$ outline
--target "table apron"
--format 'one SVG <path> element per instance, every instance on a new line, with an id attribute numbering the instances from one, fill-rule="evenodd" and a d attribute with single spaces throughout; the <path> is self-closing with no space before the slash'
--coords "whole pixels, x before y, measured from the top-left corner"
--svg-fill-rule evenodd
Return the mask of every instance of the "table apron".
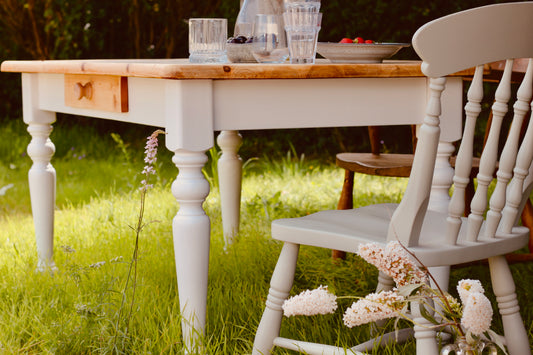
<path id="1" fill-rule="evenodd" d="M 23 80 L 28 81 L 30 76 L 37 81 L 38 95 L 38 108 L 42 110 L 142 124 L 171 129 L 178 135 L 193 128 L 194 134 L 182 137 L 172 144 L 171 149 L 204 150 L 213 145 L 212 137 L 194 144 L 191 137 L 198 139 L 199 135 L 225 130 L 278 129 L 324 127 L 415 124 L 423 122 L 427 96 L 427 77 L 403 78 L 283 79 L 245 80 L 182 80 L 128 77 L 129 108 L 123 113 L 69 107 L 65 105 L 64 74 L 37 73 L 33 74 L 23 74 Z M 457 90 L 462 90 L 462 78 L 448 78 L 448 84 L 443 96 L 443 103 L 446 107 L 442 119 L 443 135 L 441 139 L 447 141 L 455 141 L 461 136 L 461 123 L 456 119 L 446 120 L 461 114 L 462 100 Z"/>

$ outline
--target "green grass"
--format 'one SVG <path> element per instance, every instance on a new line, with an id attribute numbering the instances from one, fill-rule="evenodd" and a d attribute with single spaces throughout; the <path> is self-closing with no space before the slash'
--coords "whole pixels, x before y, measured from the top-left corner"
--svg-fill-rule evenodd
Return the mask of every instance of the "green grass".
<path id="1" fill-rule="evenodd" d="M 121 136 L 124 144 L 85 128 L 70 130 L 71 134 L 60 133 L 54 138 L 58 153 L 53 162 L 58 174 L 57 206 L 55 228 L 55 260 L 59 270 L 54 276 L 35 272 L 36 258 L 34 234 L 29 204 L 26 176 L 30 164 L 22 146 L 28 143 L 23 127 L 14 123 L 0 133 L 0 187 L 13 184 L 0 199 L 0 354 L 67 354 L 112 353 L 116 319 L 129 262 L 133 251 L 135 234 L 131 227 L 135 225 L 139 209 L 138 175 L 142 168 L 142 149 L 145 132 Z M 269 237 L 270 223 L 275 218 L 301 216 L 318 210 L 335 208 L 344 173 L 333 166 L 304 158 L 292 149 L 284 156 L 247 159 L 243 183 L 241 231 L 236 243 L 224 250 L 218 191 L 215 186 L 204 205 L 212 226 L 206 342 L 209 354 L 251 354 L 254 335 L 262 313 L 270 279 L 281 245 Z M 128 338 L 120 337 L 119 346 L 126 353 L 153 354 L 183 354 L 172 237 L 171 220 L 179 208 L 169 188 L 176 171 L 163 147 L 160 152 L 158 181 L 146 198 L 145 221 L 152 221 L 141 234 L 138 266 L 139 274 L 135 305 Z M 302 247 L 293 294 L 325 283 L 338 295 L 364 295 L 375 290 L 377 273 L 376 269 L 350 254 L 345 261 L 332 262 L 329 250 Z M 332 315 L 317 317 L 293 317 L 283 321 L 282 336 L 349 346 L 368 339 L 369 328 L 365 326 L 349 329 L 342 325 L 342 312 Z M 406 183 L 405 179 L 387 179 L 358 176 L 356 206 L 399 199 Z M 518 284 L 519 303 L 533 344 L 533 308 L 529 299 L 533 293 L 533 264 L 512 265 Z M 461 278 L 479 278 L 490 290 L 486 265 L 452 271 L 452 286 Z M 376 354 L 413 354 L 413 343 L 375 351 Z M 206 171 L 210 180 L 214 179 L 216 154 L 212 151 L 211 162 Z M 12 153 L 7 142 L 7 135 L 16 143 Z M 341 309 L 349 307 L 347 300 L 340 305 Z M 290 354 L 278 349 L 275 354 Z M 495 321 L 497 331 L 502 325 Z"/>

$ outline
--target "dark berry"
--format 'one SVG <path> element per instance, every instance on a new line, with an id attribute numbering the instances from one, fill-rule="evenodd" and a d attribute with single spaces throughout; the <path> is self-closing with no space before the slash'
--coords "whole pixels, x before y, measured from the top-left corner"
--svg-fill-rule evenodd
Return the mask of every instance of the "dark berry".
<path id="1" fill-rule="evenodd" d="M 245 43 L 247 39 L 245 36 L 239 35 L 241 36 L 237 36 L 235 39 L 239 42 L 234 42 L 237 43 Z"/>

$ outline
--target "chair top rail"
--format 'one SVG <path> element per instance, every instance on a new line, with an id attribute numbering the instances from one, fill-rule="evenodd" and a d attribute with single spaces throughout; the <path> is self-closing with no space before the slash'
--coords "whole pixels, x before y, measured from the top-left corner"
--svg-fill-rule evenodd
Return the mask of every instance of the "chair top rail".
<path id="1" fill-rule="evenodd" d="M 515 2 L 513 3 L 495 4 L 464 11 L 446 16 L 427 23 L 418 29 L 414 35 L 412 41 L 414 49 L 423 61 L 422 70 L 428 77 L 437 77 L 446 75 L 463 69 L 510 58 L 533 58 L 533 2 Z"/>

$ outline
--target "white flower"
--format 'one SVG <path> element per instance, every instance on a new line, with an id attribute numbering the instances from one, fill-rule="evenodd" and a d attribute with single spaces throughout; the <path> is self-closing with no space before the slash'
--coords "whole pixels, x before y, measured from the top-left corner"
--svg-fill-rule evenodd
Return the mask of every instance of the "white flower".
<path id="1" fill-rule="evenodd" d="M 466 302 L 464 302 L 463 313 L 461 320 L 461 325 L 473 334 L 476 335 L 480 335 L 490 329 L 493 313 L 490 301 L 488 299 L 483 293 L 474 291 L 468 295 Z"/>
<path id="2" fill-rule="evenodd" d="M 333 313 L 337 309 L 336 296 L 333 294 L 328 292 L 327 287 L 322 285 L 318 288 L 313 290 L 307 290 L 302 292 L 298 295 L 292 297 L 286 300 L 285 301 L 282 307 L 284 311 L 284 316 L 289 317 L 295 315 L 305 315 L 309 316 L 313 315 Z"/>
<path id="3" fill-rule="evenodd" d="M 402 309 L 405 298 L 394 291 L 385 291 L 378 293 L 372 293 L 366 296 L 365 298 L 353 303 L 351 307 L 346 310 L 343 318 L 345 326 L 352 328 L 352 327 L 380 320 L 399 316 L 399 311 Z"/>
<path id="4" fill-rule="evenodd" d="M 103 266 L 107 262 L 103 261 L 98 261 L 100 262 L 97 262 L 88 266 L 91 268 L 99 268 Z"/>
<path id="5" fill-rule="evenodd" d="M 388 243 L 384 249 L 375 243 L 360 244 L 357 254 L 367 261 L 375 266 L 381 271 L 392 277 L 398 287 L 413 283 L 423 283 L 427 282 L 427 277 L 426 272 L 420 269 L 400 243 L 395 241 Z"/>
<path id="6" fill-rule="evenodd" d="M 467 301 L 469 295 L 473 292 L 478 292 L 483 294 L 484 292 L 483 286 L 479 280 L 463 279 L 458 282 L 457 289 L 459 295 L 462 303 L 465 305 Z"/>

